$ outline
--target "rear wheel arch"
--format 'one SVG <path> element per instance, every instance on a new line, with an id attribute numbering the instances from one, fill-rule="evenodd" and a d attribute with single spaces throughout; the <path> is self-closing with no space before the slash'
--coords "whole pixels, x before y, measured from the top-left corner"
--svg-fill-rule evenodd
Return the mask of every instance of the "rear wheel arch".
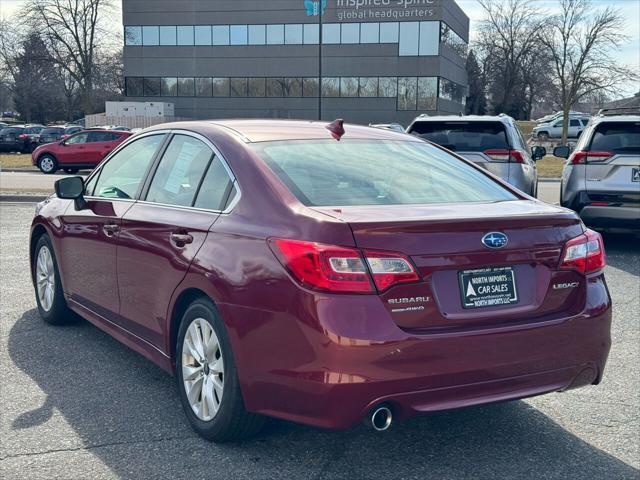
<path id="1" fill-rule="evenodd" d="M 169 319 L 169 331 L 170 335 L 169 354 L 173 368 L 175 369 L 176 363 L 176 344 L 182 318 L 189 306 L 195 301 L 199 299 L 205 299 L 212 302 L 215 307 L 216 303 L 214 299 L 204 291 L 198 288 L 187 288 L 179 293 L 173 305 Z"/>

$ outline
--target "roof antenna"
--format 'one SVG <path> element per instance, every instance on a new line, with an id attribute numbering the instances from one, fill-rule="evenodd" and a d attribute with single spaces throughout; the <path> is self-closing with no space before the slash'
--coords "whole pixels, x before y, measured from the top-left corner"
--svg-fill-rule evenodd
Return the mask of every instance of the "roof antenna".
<path id="1" fill-rule="evenodd" d="M 345 120 L 341 119 L 337 119 L 325 126 L 325 128 L 331 132 L 333 138 L 340 142 L 341 137 L 345 134 L 345 130 L 343 126 Z"/>

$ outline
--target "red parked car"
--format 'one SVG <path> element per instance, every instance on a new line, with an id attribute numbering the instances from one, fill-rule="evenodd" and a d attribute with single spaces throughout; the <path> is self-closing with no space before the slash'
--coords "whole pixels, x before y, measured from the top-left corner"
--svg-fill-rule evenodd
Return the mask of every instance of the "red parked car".
<path id="1" fill-rule="evenodd" d="M 55 173 L 59 168 L 68 173 L 77 173 L 80 169 L 93 168 L 97 165 L 118 145 L 132 135 L 130 131 L 92 130 L 84 131 L 68 136 L 57 142 L 45 144 L 38 147 L 32 152 L 32 164 L 40 169 L 43 173 L 50 174 Z"/>
<path id="2" fill-rule="evenodd" d="M 39 313 L 47 323 L 62 324 L 76 313 L 175 375 L 180 398 L 191 426 L 204 437 L 215 441 L 237 440 L 258 431 L 265 415 L 322 427 L 347 428 L 364 419 L 378 431 L 412 415 L 567 390 L 600 382 L 610 347 L 611 303 L 604 276 L 605 256 L 601 235 L 585 228 L 574 212 L 531 198 L 472 163 L 416 137 L 380 129 L 347 125 L 300 121 L 237 120 L 166 124 L 150 128 L 119 147 L 85 181 L 80 177 L 67 177 L 56 182 L 56 195 L 39 204 L 32 227 L 30 245 L 32 271 Z"/>

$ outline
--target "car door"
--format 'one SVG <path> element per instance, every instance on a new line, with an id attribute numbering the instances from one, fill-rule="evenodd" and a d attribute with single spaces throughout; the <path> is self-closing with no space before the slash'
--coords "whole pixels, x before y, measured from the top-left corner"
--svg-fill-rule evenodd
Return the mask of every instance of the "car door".
<path id="1" fill-rule="evenodd" d="M 91 164 L 97 164 L 111 152 L 116 144 L 115 144 L 114 140 L 120 136 L 110 132 L 93 131 L 89 133 L 88 140 L 86 147 L 86 163 Z"/>
<path id="2" fill-rule="evenodd" d="M 158 134 L 143 137 L 121 149 L 88 179 L 85 190 L 86 207 L 78 211 L 71 203 L 61 220 L 64 233 L 61 242 L 60 271 L 64 273 L 65 292 L 69 295 L 71 300 L 112 322 L 116 322 L 119 311 L 119 297 L 117 283 L 116 258 L 121 218 L 133 205 L 144 178 L 165 135 Z"/>
<path id="3" fill-rule="evenodd" d="M 120 318 L 123 327 L 164 351 L 165 344 L 165 329 L 168 306 L 172 293 L 185 276 L 190 264 L 205 240 L 209 229 L 219 216 L 220 198 L 224 190 L 215 196 L 207 186 L 212 183 L 212 176 L 223 181 L 225 186 L 230 183 L 230 177 L 213 145 L 202 137 L 182 132 L 173 135 L 159 161 L 153 177 L 148 183 L 143 201 L 136 202 L 123 216 L 118 253 L 118 280 L 121 303 Z"/>
<path id="4" fill-rule="evenodd" d="M 57 160 L 61 164 L 84 164 L 87 156 L 87 143 L 89 135 L 89 132 L 82 132 L 71 136 L 62 142 L 62 148 Z"/>

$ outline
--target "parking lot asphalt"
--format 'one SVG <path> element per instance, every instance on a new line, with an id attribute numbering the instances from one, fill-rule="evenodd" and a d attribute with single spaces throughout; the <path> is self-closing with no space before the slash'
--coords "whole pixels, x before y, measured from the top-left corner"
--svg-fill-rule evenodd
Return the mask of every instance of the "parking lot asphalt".
<path id="1" fill-rule="evenodd" d="M 0 190 L 3 195 L 20 193 L 24 192 L 41 194 L 45 195 L 54 191 L 54 185 L 55 181 L 68 175 L 61 172 L 58 174 L 46 175 L 38 171 L 2 171 L 0 174 Z"/>
<path id="2" fill-rule="evenodd" d="M 377 433 L 363 425 L 348 431 L 327 431 L 274 420 L 257 439 L 238 445 L 215 445 L 202 440 L 191 431 L 182 412 L 172 377 L 85 321 L 64 327 L 46 326 L 38 316 L 29 275 L 27 251 L 28 229 L 35 205 L 0 203 L 0 478 L 9 480 L 36 479 L 203 479 L 207 478 L 347 479 L 376 478 L 405 479 L 640 479 L 640 243 L 636 237 L 606 236 L 608 282 L 614 302 L 613 347 L 601 385 L 529 399 L 419 417 L 393 425 L 389 432 Z"/>

